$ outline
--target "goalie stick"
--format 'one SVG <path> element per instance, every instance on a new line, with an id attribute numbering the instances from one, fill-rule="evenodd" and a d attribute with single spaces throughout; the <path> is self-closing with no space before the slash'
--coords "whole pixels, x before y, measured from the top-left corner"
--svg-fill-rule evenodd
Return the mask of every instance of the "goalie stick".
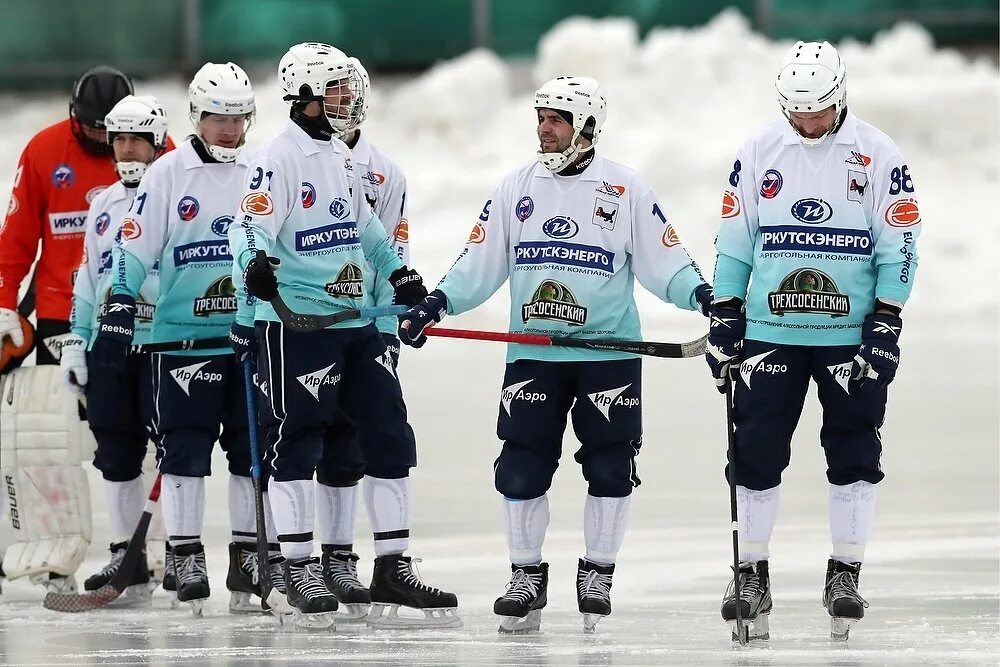
<path id="1" fill-rule="evenodd" d="M 357 309 L 348 309 L 325 315 L 303 314 L 296 313 L 291 310 L 279 295 L 269 302 L 283 325 L 292 330 L 302 332 L 311 332 L 321 330 L 337 323 L 355 319 L 373 319 L 384 316 L 399 315 L 407 311 L 407 307 L 402 305 L 395 305 L 368 307 Z"/>
<path id="2" fill-rule="evenodd" d="M 121 595 L 130 584 L 134 571 L 142 555 L 150 522 L 159 500 L 162 475 L 158 473 L 150 492 L 141 517 L 129 543 L 118 569 L 109 582 L 97 590 L 86 592 L 81 594 L 73 593 L 48 592 L 43 601 L 44 608 L 60 612 L 75 613 L 93 610 L 106 606 Z"/>
<path id="3" fill-rule="evenodd" d="M 615 351 L 665 358 L 687 358 L 700 356 L 704 353 L 708 335 L 692 341 L 680 343 L 672 343 L 607 339 L 589 339 L 535 334 L 452 329 L 440 327 L 429 327 L 424 329 L 424 333 L 429 336 L 492 341 L 533 345 L 556 346 Z"/>

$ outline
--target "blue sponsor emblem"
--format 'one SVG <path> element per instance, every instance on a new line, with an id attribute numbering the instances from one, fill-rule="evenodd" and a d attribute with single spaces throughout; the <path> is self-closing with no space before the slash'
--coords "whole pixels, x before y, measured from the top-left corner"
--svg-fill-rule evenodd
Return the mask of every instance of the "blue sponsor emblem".
<path id="1" fill-rule="evenodd" d="M 567 243 L 556 241 L 522 241 L 515 246 L 515 265 L 539 265 L 546 264 L 567 266 L 593 270 L 609 274 L 614 272 L 614 252 L 595 246 Z"/>
<path id="2" fill-rule="evenodd" d="M 799 200 L 792 205 L 791 209 L 791 213 L 794 218 L 802 222 L 809 224 L 820 224 L 830 219 L 833 214 L 833 209 L 830 204 L 821 199 L 815 198 L 805 198 Z"/>
<path id="3" fill-rule="evenodd" d="M 360 243 L 359 229 L 354 221 L 348 221 L 295 232 L 295 247 L 297 252 L 311 252 L 340 246 L 353 245 Z"/>
<path id="4" fill-rule="evenodd" d="M 96 219 L 95 229 L 98 235 L 101 236 L 106 232 L 110 224 L 110 215 L 106 212 L 102 212 Z"/>
<path id="5" fill-rule="evenodd" d="M 532 214 L 534 210 L 534 204 L 532 198 L 529 196 L 524 196 L 519 201 L 516 207 L 515 212 L 518 219 L 522 222 L 526 221 Z"/>
<path id="6" fill-rule="evenodd" d="M 235 218 L 231 215 L 225 215 L 217 218 L 212 222 L 211 227 L 212 232 L 218 236 L 226 238 L 228 230 Z"/>
<path id="7" fill-rule="evenodd" d="M 303 209 L 309 209 L 316 203 L 316 189 L 311 183 L 303 181 L 301 185 L 300 197 Z"/>
<path id="8" fill-rule="evenodd" d="M 551 238 L 563 240 L 574 237 L 579 232 L 579 227 L 577 223 L 567 216 L 556 216 L 548 220 L 542 225 L 542 232 Z"/>
<path id="9" fill-rule="evenodd" d="M 192 196 L 187 195 L 182 197 L 177 206 L 177 211 L 179 218 L 183 221 L 188 222 L 194 219 L 198 214 L 200 210 L 200 204 L 197 199 Z"/>
<path id="10" fill-rule="evenodd" d="M 772 199 L 780 192 L 783 182 L 783 178 L 779 171 L 775 169 L 768 169 L 764 174 L 761 184 L 760 191 L 761 198 Z"/>
<path id="11" fill-rule="evenodd" d="M 75 174 L 73 170 L 69 165 L 62 163 L 55 168 L 52 174 L 52 180 L 53 184 L 56 188 L 63 189 L 70 187 L 75 181 Z"/>
<path id="12" fill-rule="evenodd" d="M 331 202 L 329 209 L 330 214 L 336 218 L 342 220 L 349 216 L 350 210 L 348 202 L 344 198 L 338 197 Z"/>

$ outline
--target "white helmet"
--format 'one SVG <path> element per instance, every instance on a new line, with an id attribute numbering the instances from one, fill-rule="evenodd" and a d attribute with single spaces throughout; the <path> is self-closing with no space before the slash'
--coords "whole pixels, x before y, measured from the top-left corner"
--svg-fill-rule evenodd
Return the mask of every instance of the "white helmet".
<path id="1" fill-rule="evenodd" d="M 255 107 L 254 94 L 248 77 L 244 70 L 232 62 L 223 64 L 207 63 L 195 74 L 189 87 L 190 120 L 198 132 L 199 123 L 204 114 L 232 115 L 246 115 L 248 120 L 243 137 L 252 126 L 255 115 Z M 241 149 L 244 139 L 240 139 L 240 146 L 233 148 L 209 145 L 205 141 L 207 150 L 212 157 L 221 162 L 233 162 Z"/>
<path id="2" fill-rule="evenodd" d="M 596 145 L 603 125 L 606 119 L 606 103 L 597 81 L 587 77 L 560 76 L 543 84 L 534 95 L 534 108 L 539 109 L 544 108 L 566 112 L 572 115 L 573 136 L 569 147 L 561 153 L 546 153 L 539 150 L 537 154 L 538 161 L 551 171 L 558 172 L 577 158 L 579 154 L 589 151 Z M 576 144 L 581 135 L 590 139 L 591 145 L 583 149 Z"/>
<path id="3" fill-rule="evenodd" d="M 789 121 L 791 112 L 806 113 L 819 112 L 831 106 L 835 106 L 836 120 L 830 131 L 818 138 L 799 137 L 807 145 L 818 145 L 839 126 L 842 111 L 846 103 L 846 68 L 837 50 L 827 42 L 808 42 L 798 41 L 785 55 L 778 70 L 775 83 L 779 102 L 785 116 Z"/>
<path id="4" fill-rule="evenodd" d="M 168 124 L 164 109 L 155 97 L 128 95 L 118 102 L 104 119 L 108 134 L 108 143 L 112 145 L 116 134 L 127 133 L 134 134 L 147 140 L 159 152 L 165 148 Z M 147 163 L 135 160 L 125 161 L 115 160 L 115 168 L 122 182 L 129 186 L 138 184 L 148 167 Z"/>
<path id="5" fill-rule="evenodd" d="M 285 102 L 308 102 L 317 101 L 322 103 L 324 114 L 335 132 L 340 135 L 358 125 L 352 124 L 356 109 L 362 110 L 357 116 L 362 119 L 367 107 L 367 93 L 370 86 L 366 71 L 362 77 L 359 60 L 349 57 L 337 48 L 324 43 L 309 42 L 293 45 L 279 61 L 279 73 Z M 329 84 L 346 79 L 352 98 L 351 106 L 345 107 L 325 104 L 325 93 Z"/>

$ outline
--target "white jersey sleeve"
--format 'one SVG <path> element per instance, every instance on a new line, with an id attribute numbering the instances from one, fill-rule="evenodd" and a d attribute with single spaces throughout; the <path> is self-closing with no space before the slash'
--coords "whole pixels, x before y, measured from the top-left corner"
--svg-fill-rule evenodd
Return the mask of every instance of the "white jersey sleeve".
<path id="1" fill-rule="evenodd" d="M 73 286 L 73 299 L 70 320 L 71 332 L 89 342 L 92 335 L 92 324 L 98 300 L 97 294 L 98 270 L 101 260 L 97 242 L 98 236 L 95 222 L 101 211 L 101 198 L 97 197 L 91 205 L 87 215 L 84 239 L 84 247 L 80 266 L 77 271 Z"/>
<path id="2" fill-rule="evenodd" d="M 916 243 L 922 228 L 920 211 L 915 196 L 915 187 L 907 165 L 898 148 L 888 138 L 889 147 L 886 156 L 874 171 L 872 185 L 875 204 L 875 210 L 872 219 L 872 231 L 874 246 L 874 261 L 877 273 L 876 279 L 875 296 L 902 306 L 907 300 L 911 292 L 918 261 Z"/>
<path id="3" fill-rule="evenodd" d="M 154 162 L 143 178 L 130 207 L 121 224 L 120 239 L 112 252 L 112 263 L 115 273 L 112 279 L 112 294 L 126 293 L 136 298 L 147 276 L 160 257 L 169 234 L 170 214 L 171 203 L 168 196 L 171 174 L 165 167 L 166 160 Z"/>

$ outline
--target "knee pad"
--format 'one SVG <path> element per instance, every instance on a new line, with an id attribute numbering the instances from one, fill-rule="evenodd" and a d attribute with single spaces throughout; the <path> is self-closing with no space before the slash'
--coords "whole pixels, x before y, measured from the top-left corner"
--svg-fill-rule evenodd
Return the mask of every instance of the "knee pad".
<path id="1" fill-rule="evenodd" d="M 506 441 L 495 463 L 495 489 L 506 498 L 514 500 L 528 500 L 542 496 L 548 491 L 555 471 L 558 466 L 558 460 L 549 460 L 532 449 L 514 442 Z"/>
<path id="2" fill-rule="evenodd" d="M 160 468 L 161 473 L 187 477 L 205 477 L 211 475 L 211 455 L 214 442 L 214 438 L 209 434 L 199 431 L 177 431 L 162 435 L 161 446 L 162 453 Z"/>
<path id="3" fill-rule="evenodd" d="M 589 484 L 588 493 L 596 497 L 625 497 L 630 495 L 633 489 L 641 484 L 636 468 L 635 459 L 641 445 L 641 439 L 630 441 L 620 442 L 601 446 L 583 455 L 578 455 L 577 460 L 581 463 L 584 477 Z"/>
<path id="4" fill-rule="evenodd" d="M 148 442 L 145 432 L 138 433 L 118 432 L 113 433 L 99 432 L 94 434 L 97 439 L 97 447 L 93 462 L 96 469 L 100 470 L 105 480 L 115 482 L 125 482 L 134 479 L 142 473 Z"/>

